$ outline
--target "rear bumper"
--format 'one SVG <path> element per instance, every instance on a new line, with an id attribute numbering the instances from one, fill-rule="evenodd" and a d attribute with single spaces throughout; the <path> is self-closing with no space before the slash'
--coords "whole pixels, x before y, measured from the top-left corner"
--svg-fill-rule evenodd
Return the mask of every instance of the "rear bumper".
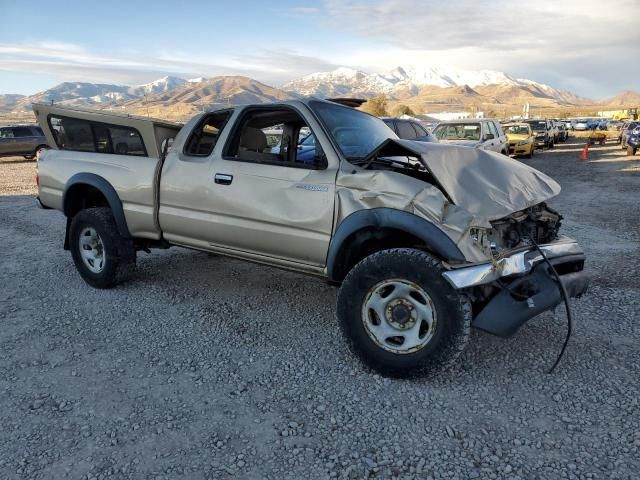
<path id="1" fill-rule="evenodd" d="M 35 199 L 37 207 L 41 209 L 50 209 L 52 208 L 48 207 L 42 203 L 38 195 L 37 197 L 36 195 Z"/>
<path id="2" fill-rule="evenodd" d="M 562 294 L 553 274 L 537 250 L 526 250 L 488 264 L 477 265 L 448 271 L 443 274 L 452 285 L 458 289 L 490 284 L 498 286 L 497 293 L 475 314 L 472 326 L 502 337 L 510 337 L 528 320 L 555 307 L 562 302 Z M 569 297 L 579 297 L 587 291 L 590 277 L 583 271 L 585 255 L 576 242 L 567 239 L 559 242 L 540 246 L 558 273 Z"/>

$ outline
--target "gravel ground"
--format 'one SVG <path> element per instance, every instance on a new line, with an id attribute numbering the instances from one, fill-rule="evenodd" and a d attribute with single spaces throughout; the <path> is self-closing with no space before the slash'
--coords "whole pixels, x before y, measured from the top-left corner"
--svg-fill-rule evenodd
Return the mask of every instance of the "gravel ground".
<path id="1" fill-rule="evenodd" d="M 527 323 L 513 339 L 502 340 L 476 331 L 456 370 L 430 379 L 396 380 L 383 378 L 365 368 L 348 352 L 335 321 L 336 290 L 316 279 L 180 248 L 140 255 L 135 279 L 110 291 L 93 290 L 82 282 L 62 244 L 64 217 L 57 212 L 36 210 L 33 200 L 33 162 L 0 161 L 0 243 L 4 247 L 0 268 L 0 479 L 116 478 L 157 479 L 292 478 L 487 478 L 532 479 L 637 478 L 640 471 L 640 430 L 639 385 L 640 305 L 637 273 L 640 269 L 640 237 L 637 201 L 640 188 L 640 157 L 624 157 L 616 146 L 592 147 L 588 163 L 578 162 L 580 145 L 569 143 L 527 161 L 561 181 L 564 192 L 551 203 L 565 215 L 564 232 L 579 239 L 586 250 L 593 283 L 589 296 L 573 302 L 577 327 L 564 360 L 554 374 L 545 374 L 560 349 L 566 328 L 562 308 Z"/>

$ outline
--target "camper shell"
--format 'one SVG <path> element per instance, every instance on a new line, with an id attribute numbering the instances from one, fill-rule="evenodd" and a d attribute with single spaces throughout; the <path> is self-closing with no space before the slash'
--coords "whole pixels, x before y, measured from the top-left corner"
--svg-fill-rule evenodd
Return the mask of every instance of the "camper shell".
<path id="1" fill-rule="evenodd" d="M 34 103 L 32 107 L 38 122 L 42 126 L 48 145 L 55 149 L 64 149 L 64 143 L 59 132 L 65 128 L 55 124 L 56 119 L 85 120 L 88 128 L 106 127 L 107 134 L 105 138 L 107 143 L 101 152 L 100 145 L 93 145 L 94 150 L 101 153 L 124 154 L 128 152 L 118 151 L 118 144 L 127 144 L 128 139 L 114 136 L 108 126 L 131 128 L 133 132 L 138 134 L 141 144 L 135 147 L 141 147 L 144 155 L 153 158 L 159 158 L 163 149 L 164 142 L 175 137 L 184 125 L 150 117 L 139 116 L 107 110 L 100 110 L 65 107 L 53 104 Z M 86 151 L 91 151 L 91 145 L 85 144 Z"/>

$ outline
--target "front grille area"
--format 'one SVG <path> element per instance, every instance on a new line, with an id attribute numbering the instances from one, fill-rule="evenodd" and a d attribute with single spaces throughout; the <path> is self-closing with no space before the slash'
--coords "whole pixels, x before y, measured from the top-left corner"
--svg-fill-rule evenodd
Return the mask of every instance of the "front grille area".
<path id="1" fill-rule="evenodd" d="M 532 245 L 531 238 L 538 244 L 543 244 L 552 242 L 558 238 L 558 234 L 561 224 L 562 216 L 557 212 L 549 207 L 544 203 L 542 203 L 522 211 L 516 212 L 505 218 L 492 222 L 492 239 L 500 247 L 510 249 Z"/>

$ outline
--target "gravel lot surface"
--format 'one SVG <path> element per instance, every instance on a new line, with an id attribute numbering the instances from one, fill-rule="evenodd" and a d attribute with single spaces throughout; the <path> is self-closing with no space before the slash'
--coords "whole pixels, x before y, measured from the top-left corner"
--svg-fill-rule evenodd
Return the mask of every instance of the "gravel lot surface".
<path id="1" fill-rule="evenodd" d="M 514 338 L 505 341 L 476 331 L 456 370 L 435 378 L 391 381 L 364 368 L 348 351 L 335 322 L 336 290 L 317 279 L 180 248 L 140 255 L 133 281 L 109 291 L 92 290 L 77 275 L 69 253 L 62 250 L 64 219 L 60 213 L 36 209 L 32 199 L 34 162 L 0 159 L 0 322 L 0 479 L 118 478 L 153 479 L 298 478 L 488 478 L 531 479 L 638 478 L 640 467 L 640 289 L 640 234 L 639 225 L 640 156 L 626 158 L 616 146 L 591 147 L 588 163 L 578 162 L 580 145 L 568 143 L 527 161 L 561 181 L 564 192 L 550 203 L 566 216 L 563 231 L 579 240 L 586 250 L 593 283 L 588 297 L 573 302 L 577 326 L 563 362 L 553 375 L 544 373 L 557 356 L 567 327 L 562 308 L 527 323 Z"/>

